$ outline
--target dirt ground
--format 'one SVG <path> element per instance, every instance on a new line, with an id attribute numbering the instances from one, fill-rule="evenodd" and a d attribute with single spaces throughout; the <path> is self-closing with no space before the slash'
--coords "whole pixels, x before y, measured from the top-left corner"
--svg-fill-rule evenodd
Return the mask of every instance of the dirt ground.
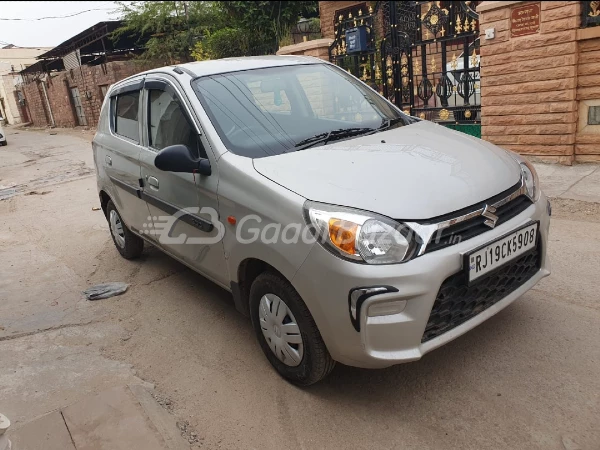
<path id="1" fill-rule="evenodd" d="M 256 342 L 249 322 L 235 311 L 230 294 L 150 246 L 136 262 L 122 260 L 114 247 L 98 202 L 88 133 L 8 130 L 9 147 L 0 147 L 0 410 L 18 427 L 51 410 L 73 402 L 83 395 L 124 382 L 154 383 L 159 402 L 175 415 L 194 448 L 259 449 L 359 448 L 600 450 L 600 300 L 597 284 L 600 268 L 600 208 L 598 203 L 567 199 L 555 199 L 549 249 L 554 273 L 518 301 L 466 335 L 425 356 L 421 361 L 376 371 L 338 365 L 327 380 L 308 389 L 299 389 L 282 380 L 270 367 Z M 86 301 L 80 292 L 92 284 L 119 280 L 132 284 L 123 296 L 92 302 Z"/>

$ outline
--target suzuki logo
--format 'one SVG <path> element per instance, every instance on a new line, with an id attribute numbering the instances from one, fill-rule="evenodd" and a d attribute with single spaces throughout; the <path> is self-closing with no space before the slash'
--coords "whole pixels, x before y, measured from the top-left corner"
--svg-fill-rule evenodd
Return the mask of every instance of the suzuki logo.
<path id="1" fill-rule="evenodd" d="M 484 210 L 481 215 L 487 219 L 484 223 L 486 225 L 490 227 L 490 228 L 494 228 L 496 225 L 497 220 L 498 222 L 499 217 L 494 214 L 496 212 L 496 208 L 492 206 L 486 204 Z"/>

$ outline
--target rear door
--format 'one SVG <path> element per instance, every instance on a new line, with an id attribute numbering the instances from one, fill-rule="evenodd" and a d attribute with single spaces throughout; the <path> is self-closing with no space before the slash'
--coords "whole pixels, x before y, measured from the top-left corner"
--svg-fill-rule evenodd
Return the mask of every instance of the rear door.
<path id="1" fill-rule="evenodd" d="M 141 148 L 140 140 L 142 125 L 141 121 L 142 115 L 141 105 L 143 77 L 112 91 L 109 100 L 109 132 L 95 138 L 95 144 L 101 148 L 103 156 L 99 155 L 97 164 L 102 164 L 113 188 L 112 198 L 123 220 L 128 227 L 138 233 L 147 226 L 149 213 L 146 204 L 141 195 L 141 172 L 139 159 Z"/>
<path id="2" fill-rule="evenodd" d="M 147 76 L 144 88 L 144 147 L 140 155 L 142 176 L 144 183 L 143 196 L 153 219 L 153 231 L 157 233 L 158 244 L 167 251 L 221 285 L 228 286 L 229 277 L 220 236 L 224 228 L 218 219 L 218 204 L 217 200 L 218 170 L 216 161 L 211 152 L 207 155 L 208 142 L 204 139 L 185 99 L 185 94 L 178 87 L 176 82 L 166 77 Z M 154 161 L 157 153 L 164 148 L 176 144 L 188 145 L 197 158 L 209 158 L 213 173 L 209 176 L 202 176 L 198 174 L 166 172 L 155 168 Z"/>

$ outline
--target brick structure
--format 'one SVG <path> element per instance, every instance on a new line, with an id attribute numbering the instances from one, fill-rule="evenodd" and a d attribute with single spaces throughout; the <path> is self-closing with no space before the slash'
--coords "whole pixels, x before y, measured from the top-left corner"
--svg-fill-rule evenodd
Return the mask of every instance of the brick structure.
<path id="1" fill-rule="evenodd" d="M 277 55 L 298 55 L 311 56 L 325 60 L 329 60 L 329 55 L 328 51 L 329 47 L 333 41 L 333 39 L 319 39 L 317 40 L 309 41 L 291 45 L 280 48 L 277 52 Z"/>
<path id="2" fill-rule="evenodd" d="M 574 161 L 600 161 L 600 125 L 587 126 L 588 106 L 600 105 L 600 27 L 580 29 L 581 3 L 576 1 L 508 2 L 487 1 L 479 5 L 481 41 L 482 138 L 523 154 L 532 155 L 545 160 L 570 164 Z M 511 37 L 511 12 L 514 7 L 540 4 L 539 31 L 525 36 Z M 485 40 L 485 29 L 495 28 L 495 38 Z"/>
<path id="3" fill-rule="evenodd" d="M 351 7 L 362 4 L 370 5 L 374 6 L 375 2 L 345 1 L 319 1 L 319 12 L 321 24 L 321 33 L 323 38 L 334 39 L 335 35 L 335 31 L 334 26 L 338 12 Z M 366 14 L 366 7 L 365 12 Z"/>
<path id="4" fill-rule="evenodd" d="M 40 79 L 30 81 L 22 85 L 31 121 L 35 126 L 51 126 L 53 117 L 55 126 L 64 127 L 73 127 L 78 125 L 71 92 L 71 88 L 78 88 L 86 120 L 88 126 L 93 127 L 97 124 L 103 99 L 102 87 L 106 88 L 117 81 L 150 68 L 133 61 L 116 61 L 94 66 L 83 66 L 79 69 L 73 69 L 51 74 Z M 44 82 L 48 98 L 48 103 L 45 99 L 43 82 Z M 50 110 L 47 108 L 50 103 Z"/>

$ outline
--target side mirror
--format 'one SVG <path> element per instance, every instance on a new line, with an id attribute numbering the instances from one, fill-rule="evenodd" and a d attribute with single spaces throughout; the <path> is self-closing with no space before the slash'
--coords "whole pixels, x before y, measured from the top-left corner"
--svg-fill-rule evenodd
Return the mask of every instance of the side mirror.
<path id="1" fill-rule="evenodd" d="M 211 168 L 209 160 L 205 158 L 195 159 L 187 146 L 180 144 L 169 146 L 164 148 L 156 155 L 154 163 L 157 168 L 164 171 L 187 173 L 198 173 L 207 176 L 211 175 Z"/>

